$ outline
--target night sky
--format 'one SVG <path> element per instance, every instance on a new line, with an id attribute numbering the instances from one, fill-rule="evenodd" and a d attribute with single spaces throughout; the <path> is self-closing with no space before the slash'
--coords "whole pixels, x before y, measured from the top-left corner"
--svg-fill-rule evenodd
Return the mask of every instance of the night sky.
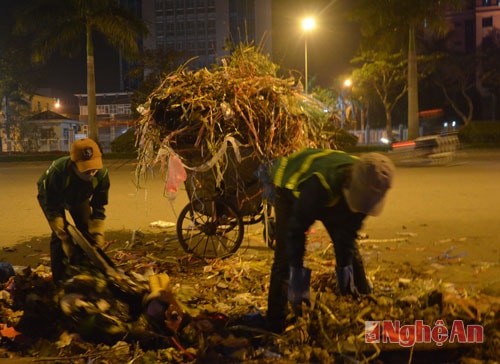
<path id="1" fill-rule="evenodd" d="M 314 16 L 316 20 L 316 28 L 309 34 L 307 43 L 308 47 L 308 68 L 309 78 L 316 76 L 317 83 L 324 87 L 333 87 L 336 79 L 339 75 L 348 72 L 350 59 L 354 56 L 358 46 L 359 36 L 359 31 L 357 27 L 349 23 L 345 16 L 345 10 L 346 2 L 342 1 L 319 0 L 299 1 L 275 0 L 273 8 L 273 39 L 274 61 L 279 64 L 283 64 L 290 68 L 295 68 L 302 72 L 304 68 L 304 34 L 301 28 L 301 20 L 307 16 Z"/>
<path id="2" fill-rule="evenodd" d="M 47 87 L 64 90 L 74 94 L 77 93 L 82 93 L 86 94 L 86 56 L 85 51 L 82 46 L 82 49 L 78 55 L 72 58 L 64 57 L 56 54 L 47 65 L 47 77 L 46 79 Z M 120 92 L 119 65 L 118 53 L 103 41 L 98 39 L 96 40 L 94 57 L 96 77 L 96 90 L 99 93 L 112 92 Z"/>
<path id="3" fill-rule="evenodd" d="M 354 26 L 349 25 L 343 14 L 342 2 L 326 0 L 295 1 L 285 0 L 273 0 L 273 28 L 271 32 L 273 39 L 273 61 L 281 66 L 282 70 L 293 69 L 303 72 L 304 66 L 304 34 L 301 28 L 301 19 L 306 16 L 311 15 L 316 17 L 317 24 L 316 28 L 308 37 L 308 65 L 309 78 L 316 77 L 316 82 L 324 87 L 333 87 L 335 79 L 342 73 L 348 72 L 349 62 L 356 50 L 359 33 Z M 70 58 L 54 55 L 47 64 L 45 83 L 40 87 L 45 87 L 62 90 L 71 93 L 86 93 L 86 61 L 83 45 L 78 57 Z M 97 92 L 115 92 L 120 91 L 120 83 L 118 71 L 119 63 L 117 53 L 102 40 L 97 39 L 95 55 L 96 79 Z M 1 0 L 4 5 L 16 3 L 12 0 Z M 5 16 L 8 12 L 0 12 Z"/>

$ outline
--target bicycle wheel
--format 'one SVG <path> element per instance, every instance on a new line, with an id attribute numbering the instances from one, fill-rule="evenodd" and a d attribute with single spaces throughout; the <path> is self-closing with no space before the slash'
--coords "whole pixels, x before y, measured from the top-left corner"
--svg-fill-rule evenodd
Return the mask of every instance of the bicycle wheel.
<path id="1" fill-rule="evenodd" d="M 238 212 L 227 203 L 221 200 L 217 201 L 213 200 L 195 200 L 185 206 L 179 215 L 177 222 L 177 233 L 180 244 L 185 251 L 201 258 L 225 258 L 235 253 L 242 243 L 244 231 L 244 223 Z"/>

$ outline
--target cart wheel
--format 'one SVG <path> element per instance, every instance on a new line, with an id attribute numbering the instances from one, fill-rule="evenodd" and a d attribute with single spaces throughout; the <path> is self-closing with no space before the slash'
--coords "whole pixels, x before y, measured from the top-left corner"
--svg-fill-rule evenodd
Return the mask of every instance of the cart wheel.
<path id="1" fill-rule="evenodd" d="M 206 200 L 195 200 L 183 208 L 177 221 L 177 233 L 180 244 L 185 251 L 201 258 L 225 258 L 235 253 L 242 243 L 244 231 L 244 224 L 242 219 L 234 208 L 224 201 Z"/>
<path id="2" fill-rule="evenodd" d="M 267 244 L 270 249 L 275 250 L 276 244 L 276 223 L 274 218 L 272 217 L 267 217 L 264 221 L 263 237 Z M 266 223 L 267 220 L 267 225 Z"/>

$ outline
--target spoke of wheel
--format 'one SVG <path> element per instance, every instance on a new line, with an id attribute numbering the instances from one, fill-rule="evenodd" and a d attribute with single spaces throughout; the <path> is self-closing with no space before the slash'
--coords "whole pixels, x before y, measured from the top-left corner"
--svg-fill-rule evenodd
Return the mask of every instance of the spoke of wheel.
<path id="1" fill-rule="evenodd" d="M 224 233 L 221 235 L 217 234 L 215 235 L 219 246 L 220 246 L 227 252 L 229 251 L 228 247 L 226 245 L 223 240 L 229 240 Z M 217 249 L 216 247 L 215 249 Z"/>
<path id="2" fill-rule="evenodd" d="M 215 238 L 211 238 L 210 241 L 211 244 L 213 248 L 214 252 L 214 256 L 216 257 L 220 256 L 217 253 L 217 247 L 215 243 L 215 239 L 217 239 L 216 236 Z"/>
<path id="3" fill-rule="evenodd" d="M 196 249 L 203 243 L 204 238 L 197 239 L 194 245 L 190 246 L 194 239 L 206 235 L 197 227 L 206 224 L 203 220 L 203 215 L 198 213 L 193 209 L 192 216 L 190 222 L 193 228 L 184 229 L 192 234 L 187 234 L 186 242 L 191 252 L 195 253 Z M 196 229 L 197 233 L 193 234 Z"/>
<path id="4" fill-rule="evenodd" d="M 192 247 L 191 244 L 188 244 L 190 250 L 193 252 L 196 250 L 203 240 L 202 238 L 195 240 L 197 241 Z M 199 233 L 192 235 L 191 234 L 187 240 L 186 238 L 186 242 L 193 242 L 193 240 L 204 235 L 202 232 L 199 232 Z"/>
<path id="5" fill-rule="evenodd" d="M 209 242 L 211 243 L 212 241 L 211 236 L 207 235 L 206 238 L 205 247 L 202 257 L 205 257 L 207 254 Z M 213 246 L 213 243 L 212 244 Z"/>
<path id="6" fill-rule="evenodd" d="M 228 253 L 233 249 L 237 239 L 239 232 L 239 227 L 236 223 L 234 226 L 230 223 L 226 225 L 228 226 L 228 228 L 224 228 L 221 232 L 221 234 L 217 234 L 218 240 L 219 240 L 219 244 L 225 249 L 226 253 Z M 227 246 L 230 245 L 230 247 Z M 231 234 L 230 236 L 228 235 Z M 234 239 L 233 237 L 234 234 Z"/>

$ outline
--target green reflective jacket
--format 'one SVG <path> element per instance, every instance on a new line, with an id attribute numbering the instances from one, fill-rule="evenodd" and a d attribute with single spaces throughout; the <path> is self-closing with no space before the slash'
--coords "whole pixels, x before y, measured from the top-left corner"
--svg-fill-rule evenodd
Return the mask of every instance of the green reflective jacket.
<path id="1" fill-rule="evenodd" d="M 358 158 L 341 151 L 320 149 L 305 149 L 289 155 L 291 156 L 281 158 L 275 163 L 271 172 L 271 177 L 275 185 L 292 191 L 297 198 L 300 196 L 299 185 L 313 175 L 317 176 L 322 185 L 328 193 L 328 200 L 325 205 L 332 206 L 337 202 L 341 195 L 347 168 L 355 162 Z"/>
<path id="2" fill-rule="evenodd" d="M 37 182 L 38 192 L 38 199 L 45 214 L 48 219 L 52 219 L 56 217 L 64 217 L 64 210 L 68 210 L 75 206 L 79 205 L 86 200 L 90 200 L 90 205 L 92 209 L 92 219 L 105 219 L 105 207 L 108 203 L 108 195 L 110 184 L 108 172 L 106 168 L 100 169 L 91 181 L 84 181 L 75 174 L 71 167 L 72 163 L 69 156 L 65 156 L 55 160 L 47 170 L 43 174 Z"/>

